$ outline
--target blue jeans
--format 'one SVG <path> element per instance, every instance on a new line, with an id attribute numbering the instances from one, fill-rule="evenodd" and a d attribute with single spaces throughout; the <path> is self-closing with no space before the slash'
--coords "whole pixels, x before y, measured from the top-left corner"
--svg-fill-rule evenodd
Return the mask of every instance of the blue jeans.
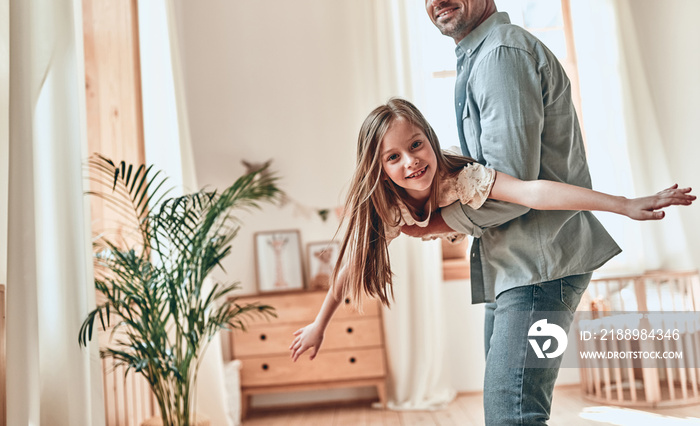
<path id="1" fill-rule="evenodd" d="M 498 296 L 495 303 L 486 304 L 485 317 L 485 335 L 486 367 L 484 383 L 484 408 L 486 425 L 545 425 L 549 418 L 554 384 L 557 377 L 562 357 L 547 360 L 549 368 L 533 368 L 527 367 L 534 356 L 528 341 L 528 333 L 535 319 L 528 320 L 528 316 L 534 319 L 539 311 L 555 312 L 559 319 L 558 324 L 568 333 L 576 309 L 583 293 L 588 285 L 592 274 L 583 274 L 527 286 L 518 287 L 505 291 Z"/>

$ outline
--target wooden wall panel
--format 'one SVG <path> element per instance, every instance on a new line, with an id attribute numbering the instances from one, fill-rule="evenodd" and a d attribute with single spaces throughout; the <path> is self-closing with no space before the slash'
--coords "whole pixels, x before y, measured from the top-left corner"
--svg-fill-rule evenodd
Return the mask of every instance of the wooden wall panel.
<path id="1" fill-rule="evenodd" d="M 140 71 L 137 11 L 136 1 L 83 0 L 83 12 L 88 130 L 88 140 L 90 151 L 100 152 L 117 158 L 143 162 L 144 158 Z"/>
<path id="2" fill-rule="evenodd" d="M 131 163 L 140 164 L 145 162 L 143 135 L 137 6 L 137 0 L 83 0 L 83 16 L 88 144 L 89 153 L 99 153 L 116 161 L 124 160 Z M 91 205 L 93 228 L 102 226 L 110 219 L 101 204 L 93 199 Z"/>
<path id="3" fill-rule="evenodd" d="M 83 0 L 83 19 L 88 145 L 89 153 L 99 153 L 117 162 L 124 160 L 128 163 L 140 164 L 145 162 L 142 112 L 137 0 Z M 115 368 L 111 359 L 103 362 L 103 374 L 106 418 L 108 426 L 138 426 L 145 419 L 152 415 L 155 407 L 145 382 L 131 372 L 125 379 L 123 368 Z M 121 219 L 109 212 L 101 201 L 92 196 L 91 201 L 92 228 L 93 236 L 108 230 L 119 232 L 113 225 Z M 99 190 L 93 182 L 90 189 Z"/>

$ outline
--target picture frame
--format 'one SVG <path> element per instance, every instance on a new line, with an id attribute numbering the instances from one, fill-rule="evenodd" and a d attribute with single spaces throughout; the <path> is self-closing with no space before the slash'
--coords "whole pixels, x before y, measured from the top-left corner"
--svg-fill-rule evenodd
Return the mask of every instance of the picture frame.
<path id="1" fill-rule="evenodd" d="M 309 290 L 325 290 L 329 288 L 330 278 L 338 258 L 340 247 L 339 241 L 321 241 L 319 242 L 312 242 L 307 244 L 306 251 L 308 277 L 307 281 Z"/>
<path id="2" fill-rule="evenodd" d="M 304 289 L 304 278 L 302 258 L 300 232 L 296 230 L 274 230 L 255 233 L 254 238 L 257 288 L 258 292 L 272 292 Z"/>

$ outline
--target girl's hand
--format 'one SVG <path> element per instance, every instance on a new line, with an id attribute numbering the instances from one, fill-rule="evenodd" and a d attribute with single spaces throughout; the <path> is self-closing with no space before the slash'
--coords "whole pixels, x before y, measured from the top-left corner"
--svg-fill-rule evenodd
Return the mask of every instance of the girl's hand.
<path id="1" fill-rule="evenodd" d="M 652 196 L 636 198 L 627 200 L 627 205 L 624 214 L 633 219 L 638 220 L 657 220 L 662 219 L 665 215 L 663 211 L 656 211 L 672 205 L 690 205 L 697 197 L 690 194 L 691 188 L 679 188 L 676 184 L 671 187 L 659 192 Z"/>
<path id="2" fill-rule="evenodd" d="M 292 351 L 291 356 L 294 362 L 307 350 L 311 348 L 310 360 L 313 360 L 316 356 L 322 343 L 324 336 L 324 330 L 315 323 L 312 323 L 294 332 L 294 336 L 296 336 L 289 348 Z"/>

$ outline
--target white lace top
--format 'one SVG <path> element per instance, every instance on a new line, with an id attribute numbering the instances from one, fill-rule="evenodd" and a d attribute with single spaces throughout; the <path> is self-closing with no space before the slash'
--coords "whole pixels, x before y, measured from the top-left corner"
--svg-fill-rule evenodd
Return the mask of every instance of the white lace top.
<path id="1" fill-rule="evenodd" d="M 477 163 L 468 164 L 456 177 L 443 180 L 440 184 L 441 192 L 438 198 L 438 207 L 444 207 L 458 201 L 475 209 L 479 208 L 487 199 L 496 177 L 496 171 Z M 399 225 L 395 227 L 387 227 L 385 233 L 387 240 L 387 244 L 401 234 L 401 225 L 417 225 L 424 228 L 428 225 L 432 211 L 428 213 L 428 217 L 422 221 L 417 221 L 411 214 L 407 206 L 399 199 L 396 213 L 399 217 Z M 466 235 L 456 232 L 425 235 L 422 239 L 429 240 L 443 238 L 453 242 L 458 242 L 464 239 Z"/>

